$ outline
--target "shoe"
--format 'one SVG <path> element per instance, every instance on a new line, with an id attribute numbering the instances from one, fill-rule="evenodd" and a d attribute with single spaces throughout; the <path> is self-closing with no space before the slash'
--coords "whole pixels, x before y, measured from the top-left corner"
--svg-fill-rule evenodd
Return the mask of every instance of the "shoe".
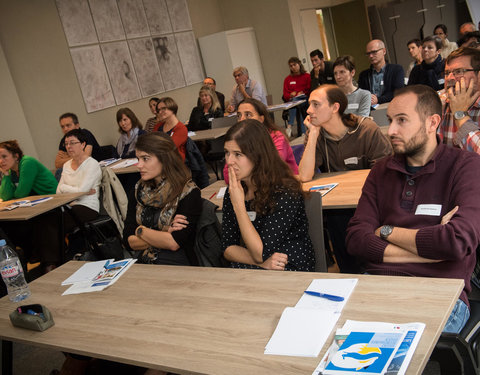
<path id="1" fill-rule="evenodd" d="M 286 133 L 289 138 L 292 136 L 292 131 L 291 127 L 287 127 L 286 129 Z"/>

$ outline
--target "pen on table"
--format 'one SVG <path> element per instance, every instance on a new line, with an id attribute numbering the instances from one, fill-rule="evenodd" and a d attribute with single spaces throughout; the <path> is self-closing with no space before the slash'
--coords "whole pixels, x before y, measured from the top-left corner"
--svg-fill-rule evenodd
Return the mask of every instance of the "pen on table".
<path id="1" fill-rule="evenodd" d="M 332 301 L 336 301 L 339 302 L 344 300 L 344 297 L 334 295 L 323 293 L 311 291 L 304 291 L 304 293 L 309 295 L 324 298 Z"/>
<path id="2" fill-rule="evenodd" d="M 33 200 L 29 203 L 32 203 L 30 204 L 39 203 L 46 200 L 51 199 L 51 197 L 44 197 L 42 198 L 38 198 L 40 199 Z"/>
<path id="3" fill-rule="evenodd" d="M 209 200 L 213 198 L 217 193 L 218 192 L 214 192 L 209 199 Z"/>

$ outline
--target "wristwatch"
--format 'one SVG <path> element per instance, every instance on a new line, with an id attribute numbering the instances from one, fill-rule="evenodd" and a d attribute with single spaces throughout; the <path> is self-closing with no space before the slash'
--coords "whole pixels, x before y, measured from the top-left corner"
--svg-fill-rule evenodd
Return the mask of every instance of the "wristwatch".
<path id="1" fill-rule="evenodd" d="M 456 120 L 460 120 L 466 117 L 467 115 L 468 117 L 468 112 L 466 111 L 457 111 L 454 113 L 454 117 Z"/>
<path id="2" fill-rule="evenodd" d="M 143 226 L 139 226 L 136 230 L 136 236 L 140 238 L 143 232 Z"/>
<path id="3" fill-rule="evenodd" d="M 388 236 L 393 232 L 394 226 L 388 225 L 383 225 L 380 229 L 380 236 L 383 240 L 387 240 Z"/>

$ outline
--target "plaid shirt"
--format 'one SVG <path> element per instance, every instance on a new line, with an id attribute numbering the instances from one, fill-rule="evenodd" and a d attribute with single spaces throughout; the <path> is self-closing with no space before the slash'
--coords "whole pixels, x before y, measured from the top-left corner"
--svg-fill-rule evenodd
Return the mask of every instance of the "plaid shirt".
<path id="1" fill-rule="evenodd" d="M 457 126 L 448 104 L 445 105 L 443 113 L 442 121 L 438 129 L 438 133 L 443 142 L 444 143 L 450 146 L 457 147 L 467 151 L 475 152 L 480 154 L 480 98 L 467 110 L 470 119 L 464 123 L 460 129 Z"/>

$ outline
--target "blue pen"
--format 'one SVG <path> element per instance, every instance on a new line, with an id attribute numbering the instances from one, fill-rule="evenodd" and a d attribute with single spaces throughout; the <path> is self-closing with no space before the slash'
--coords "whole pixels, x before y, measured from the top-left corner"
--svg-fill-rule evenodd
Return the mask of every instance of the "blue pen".
<path id="1" fill-rule="evenodd" d="M 339 302 L 344 300 L 344 297 L 334 295 L 323 293 L 311 291 L 304 291 L 304 293 L 310 295 L 327 299 L 333 301 Z"/>

